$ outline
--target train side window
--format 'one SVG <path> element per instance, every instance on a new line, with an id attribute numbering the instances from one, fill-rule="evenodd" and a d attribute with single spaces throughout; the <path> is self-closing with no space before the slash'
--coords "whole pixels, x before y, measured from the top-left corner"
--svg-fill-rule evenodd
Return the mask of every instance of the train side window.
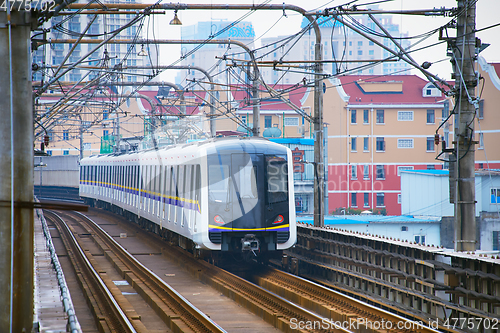
<path id="1" fill-rule="evenodd" d="M 166 203 L 168 203 L 168 201 L 170 194 L 169 182 L 170 178 L 170 167 L 166 166 L 165 166 L 164 175 L 164 181 L 163 190 Z"/>
<path id="2" fill-rule="evenodd" d="M 155 187 L 155 191 L 156 191 L 158 196 L 161 195 L 160 180 L 161 182 L 161 170 L 162 168 L 159 164 L 156 168 L 156 172 L 157 171 L 155 175 L 156 177 Z"/>
<path id="3" fill-rule="evenodd" d="M 209 165 L 209 200 L 214 202 L 223 203 L 230 201 L 229 188 L 229 165 Z"/>
<path id="4" fill-rule="evenodd" d="M 279 156 L 266 156 L 268 193 L 268 196 L 267 200 L 269 204 L 274 203 L 286 201 L 288 197 L 288 175 L 287 162 L 285 157 Z"/>
<path id="5" fill-rule="evenodd" d="M 195 203 L 198 207 L 197 209 L 201 214 L 201 206 L 199 202 L 200 201 L 201 189 L 201 176 L 200 165 L 196 165 L 196 170 L 195 175 L 196 179 L 195 182 L 195 196 L 194 201 L 195 199 Z"/>
<path id="6" fill-rule="evenodd" d="M 143 173 L 144 171 L 142 166 L 139 166 L 139 184 L 137 185 L 141 185 L 139 187 L 139 194 L 142 198 L 143 194 L 143 191 L 144 189 L 143 184 L 144 186 L 143 177 Z"/>
<path id="7" fill-rule="evenodd" d="M 185 197 L 185 188 L 186 182 L 185 171 L 185 167 L 186 166 L 183 165 L 179 166 L 179 197 L 184 199 Z"/>

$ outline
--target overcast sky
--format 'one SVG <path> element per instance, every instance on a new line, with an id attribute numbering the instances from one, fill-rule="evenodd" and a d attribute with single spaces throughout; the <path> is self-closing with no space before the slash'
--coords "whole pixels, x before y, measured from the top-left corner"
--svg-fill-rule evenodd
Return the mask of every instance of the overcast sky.
<path id="1" fill-rule="evenodd" d="M 289 35 L 299 31 L 303 15 L 290 11 L 286 11 L 287 17 L 283 17 L 283 11 L 269 11 L 259 10 L 250 15 L 244 20 L 252 22 L 257 37 L 267 37 Z M 421 34 L 438 27 L 449 21 L 450 17 L 429 17 L 402 15 L 394 15 L 393 23 L 399 24 L 401 32 L 408 32 L 410 36 Z M 435 64 L 429 70 L 445 79 L 450 79 L 451 67 L 446 56 L 446 47 L 444 43 L 441 45 L 411 54 L 418 62 L 429 61 Z M 184 26 L 195 24 L 199 21 L 226 19 L 233 21 L 247 14 L 247 11 L 207 11 L 181 10 L 178 15 Z M 395 0 L 379 4 L 381 9 L 404 9 L 431 9 L 435 7 L 453 8 L 457 6 L 457 0 Z M 480 29 L 500 22 L 500 0 L 477 0 L 476 28 Z M 500 62 L 500 26 L 476 34 L 483 42 L 492 44 L 480 54 L 489 62 Z M 167 25 L 173 17 L 173 12 L 169 11 L 164 15 L 154 15 L 155 38 L 172 39 L 181 39 L 180 27 Z M 284 3 L 301 7 L 309 11 L 342 5 L 349 0 L 338 1 L 316 0 L 291 0 Z M 170 46 L 162 48 L 162 55 L 161 64 L 168 65 L 177 59 L 180 53 L 180 48 L 174 47 Z M 257 4 L 264 3 L 264 1 L 242 1 L 228 0 L 218 1 L 188 0 L 179 3 L 194 3 L 219 4 L 223 3 L 246 4 Z M 437 34 L 418 45 L 418 47 L 438 42 Z M 175 73 L 164 74 L 160 78 L 166 81 L 174 81 Z M 357 1 L 358 5 L 376 1 L 366 0 Z M 267 4 L 281 4 L 284 2 L 271 0 Z"/>

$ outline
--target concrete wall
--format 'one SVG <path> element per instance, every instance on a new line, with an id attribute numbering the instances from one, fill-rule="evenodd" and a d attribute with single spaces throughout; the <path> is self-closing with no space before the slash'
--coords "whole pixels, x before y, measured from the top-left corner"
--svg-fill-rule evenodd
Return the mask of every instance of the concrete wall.
<path id="1" fill-rule="evenodd" d="M 480 229 L 480 237 L 478 238 L 480 243 L 480 249 L 484 251 L 493 251 L 493 241 L 492 237 L 493 235 L 493 231 L 500 231 L 500 217 L 498 213 L 489 213 L 483 212 L 480 219 L 479 223 Z"/>
<path id="2" fill-rule="evenodd" d="M 420 171 L 402 171 L 401 173 L 402 215 L 447 216 L 454 216 L 454 206 L 449 201 L 449 181 L 448 174 L 436 170 L 436 173 L 430 173 L 426 170 Z"/>
<path id="3" fill-rule="evenodd" d="M 35 166 L 43 163 L 46 167 L 35 167 L 34 172 L 34 185 L 53 186 L 79 187 L 79 156 L 73 155 L 64 156 L 60 155 L 59 156 L 35 157 L 34 164 Z"/>
<path id="4" fill-rule="evenodd" d="M 416 235 L 421 236 L 425 236 L 425 244 L 440 246 L 441 245 L 440 232 L 440 222 L 436 221 L 435 223 L 419 223 L 409 222 L 391 223 L 375 222 L 355 224 L 348 224 L 344 225 L 340 224 L 332 224 L 329 226 L 337 228 L 365 233 L 369 233 L 373 235 L 384 236 L 387 238 L 399 239 L 414 242 Z M 402 226 L 407 226 L 407 231 L 402 231 Z"/>

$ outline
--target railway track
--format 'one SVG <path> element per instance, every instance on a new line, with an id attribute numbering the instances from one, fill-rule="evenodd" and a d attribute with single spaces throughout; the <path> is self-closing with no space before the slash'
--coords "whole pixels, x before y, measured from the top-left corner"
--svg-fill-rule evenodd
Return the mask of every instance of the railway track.
<path id="1" fill-rule="evenodd" d="M 326 318 L 330 318 L 330 322 L 335 322 L 342 323 L 357 331 L 410 332 L 439 332 L 431 328 L 424 321 L 414 321 L 358 300 L 303 278 L 272 268 L 268 267 L 252 275 L 251 279 L 258 285 L 308 309 L 317 313 Z"/>
<path id="2" fill-rule="evenodd" d="M 277 328 L 283 331 L 290 331 L 303 330 L 307 331 L 376 332 L 439 332 L 428 327 L 422 322 L 415 322 L 387 311 L 375 307 L 301 278 L 280 271 L 268 269 L 261 271 L 256 268 L 257 273 L 251 277 L 255 284 L 203 261 L 195 259 L 187 252 L 175 246 L 170 246 L 156 234 L 147 233 L 146 237 L 150 243 L 155 242 L 202 281 L 218 290 L 253 312 L 258 314 Z M 141 230 L 138 226 L 128 224 L 132 229 Z M 116 215 L 109 214 L 110 218 L 119 219 Z"/>
<path id="3" fill-rule="evenodd" d="M 181 295 L 174 290 L 151 271 L 145 267 L 126 251 L 97 225 L 84 215 L 72 212 L 48 212 L 48 216 L 55 222 L 71 257 L 75 257 L 72 261 L 78 276 L 82 278 L 80 282 L 92 307 L 101 332 L 147 332 L 148 330 L 130 302 L 123 297 L 118 289 L 113 287 L 113 281 L 101 277 L 97 270 L 90 265 L 93 260 L 89 251 L 83 251 L 73 235 L 73 231 L 63 220 L 71 220 L 78 223 L 85 229 L 115 268 L 119 271 L 121 275 L 146 301 L 173 332 L 226 332 L 204 314 L 194 307 Z"/>
<path id="4" fill-rule="evenodd" d="M 100 332 L 114 332 L 118 331 L 130 333 L 137 332 L 129 319 L 122 310 L 115 298 L 98 273 L 93 267 L 81 247 L 76 240 L 69 228 L 57 213 L 49 211 L 44 211 L 46 217 L 55 223 L 74 269 L 79 278 L 79 282 L 96 319 L 96 323 Z"/>

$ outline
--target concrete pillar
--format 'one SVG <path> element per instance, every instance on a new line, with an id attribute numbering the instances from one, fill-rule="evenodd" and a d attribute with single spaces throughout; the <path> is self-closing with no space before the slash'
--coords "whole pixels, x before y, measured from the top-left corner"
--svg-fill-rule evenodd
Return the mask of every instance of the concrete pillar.
<path id="1" fill-rule="evenodd" d="M 33 118 L 31 82 L 30 33 L 30 11 L 12 11 L 10 18 L 5 11 L 0 11 L 0 58 L 3 62 L 0 67 L 0 180 L 0 315 L 0 326 L 3 332 L 31 332 L 33 317 L 33 209 L 29 204 L 33 201 Z M 10 206 L 14 201 L 14 207 Z"/>

